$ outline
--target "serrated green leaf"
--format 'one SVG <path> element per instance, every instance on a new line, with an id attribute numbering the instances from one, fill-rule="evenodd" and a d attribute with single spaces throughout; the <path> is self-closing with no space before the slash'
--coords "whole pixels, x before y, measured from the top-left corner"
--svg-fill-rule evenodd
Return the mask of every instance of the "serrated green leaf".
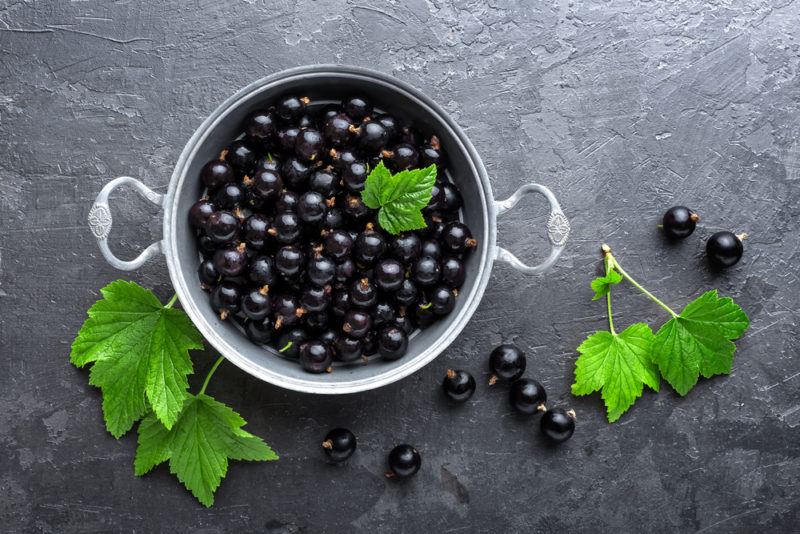
<path id="1" fill-rule="evenodd" d="M 118 280 L 101 289 L 104 298 L 93 305 L 73 344 L 70 359 L 73 364 L 80 367 L 93 362 L 89 383 L 102 389 L 104 417 L 108 431 L 118 438 L 130 429 L 135 421 L 144 416 L 150 406 L 157 417 L 169 428 L 174 424 L 186 398 L 188 386 L 187 376 L 192 373 L 192 365 L 188 353 L 188 349 L 203 349 L 202 337 L 183 311 L 164 307 L 153 293 L 135 283 Z"/>
<path id="2" fill-rule="evenodd" d="M 730 373 L 733 358 L 736 348 L 732 341 L 741 336 L 749 325 L 749 320 L 741 308 L 729 298 L 719 298 L 714 290 L 705 293 L 687 305 L 679 316 L 672 319 L 663 325 L 656 335 L 653 347 L 653 357 L 665 379 L 680 395 L 686 395 L 695 384 L 701 374 L 705 377 Z"/>
<path id="3" fill-rule="evenodd" d="M 608 294 L 612 285 L 619 284 L 622 280 L 622 276 L 618 273 L 611 266 L 607 266 L 607 275 L 596 278 L 591 282 L 591 289 L 595 292 L 592 300 L 598 300 Z"/>
<path id="4" fill-rule="evenodd" d="M 139 445 L 137 451 L 136 474 L 143 474 L 159 463 L 169 460 L 170 470 L 203 505 L 210 507 L 214 501 L 214 493 L 227 472 L 228 460 L 270 461 L 279 459 L 275 452 L 259 438 L 242 429 L 246 423 L 238 413 L 207 395 L 201 394 L 188 398 L 178 420 L 170 431 L 150 415 L 139 425 Z"/>
<path id="5" fill-rule="evenodd" d="M 424 169 L 406 170 L 393 175 L 387 170 L 381 161 L 370 173 L 365 183 L 365 188 L 362 192 L 362 199 L 367 207 L 374 209 L 379 209 L 378 222 L 383 229 L 393 234 L 425 227 L 425 221 L 420 211 L 430 202 L 437 172 L 434 164 Z"/>
<path id="6" fill-rule="evenodd" d="M 628 409 L 642 393 L 645 384 L 658 392 L 659 382 L 656 369 L 650 358 L 650 353 L 654 336 L 649 326 L 643 323 L 637 323 L 630 326 L 618 335 L 604 330 L 591 335 L 577 348 L 580 355 L 576 363 L 575 382 L 572 386 L 572 393 L 576 395 L 587 395 L 600 390 L 606 407 L 609 422 L 614 422 Z"/>

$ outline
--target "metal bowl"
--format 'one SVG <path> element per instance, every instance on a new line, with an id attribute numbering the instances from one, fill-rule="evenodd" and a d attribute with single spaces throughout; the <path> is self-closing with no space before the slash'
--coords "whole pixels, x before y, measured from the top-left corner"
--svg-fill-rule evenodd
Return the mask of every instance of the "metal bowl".
<path id="1" fill-rule="evenodd" d="M 179 157 L 166 195 L 157 194 L 132 177 L 120 177 L 111 181 L 102 189 L 89 213 L 89 225 L 106 260 L 117 269 L 133 271 L 159 252 L 164 253 L 172 282 L 182 306 L 201 333 L 227 359 L 251 375 L 284 388 L 311 393 L 340 394 L 370 390 L 399 380 L 413 373 L 437 357 L 461 332 L 475 311 L 486 287 L 494 261 L 499 259 L 528 274 L 542 273 L 553 265 L 562 251 L 569 233 L 569 224 L 553 194 L 546 187 L 536 184 L 525 185 L 507 200 L 495 202 L 485 169 L 476 151 L 462 130 L 441 107 L 409 85 L 388 75 L 362 68 L 334 65 L 316 65 L 290 69 L 259 80 L 242 89 L 219 106 L 194 133 Z M 337 367 L 333 373 L 317 375 L 305 372 L 296 362 L 284 359 L 275 352 L 253 344 L 229 321 L 221 321 L 208 304 L 208 296 L 200 287 L 196 275 L 199 259 L 194 232 L 189 226 L 187 216 L 190 206 L 201 196 L 202 184 L 198 177 L 201 167 L 239 134 L 246 115 L 287 93 L 307 95 L 313 100 L 341 99 L 353 93 L 366 94 L 384 110 L 409 118 L 427 134 L 436 133 L 446 152 L 451 178 L 461 190 L 464 202 L 462 217 L 472 231 L 479 245 L 466 262 L 466 281 L 461 290 L 455 308 L 450 315 L 412 337 L 406 356 L 396 361 L 371 360 L 369 364 Z M 113 224 L 107 196 L 121 185 L 130 185 L 145 198 L 163 207 L 163 239 L 151 245 L 132 261 L 119 260 L 108 248 L 107 238 Z M 547 234 L 552 246 L 550 256 L 538 266 L 527 266 L 506 250 L 496 245 L 496 218 L 512 208 L 528 192 L 538 192 L 549 200 L 551 212 L 547 225 Z"/>

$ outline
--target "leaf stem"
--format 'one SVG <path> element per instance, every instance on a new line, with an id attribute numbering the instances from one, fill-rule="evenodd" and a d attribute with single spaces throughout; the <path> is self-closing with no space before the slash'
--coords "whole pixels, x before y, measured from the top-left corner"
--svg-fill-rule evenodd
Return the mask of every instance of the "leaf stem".
<path id="1" fill-rule="evenodd" d="M 178 297 L 175 293 L 166 305 L 165 308 L 172 308 L 173 306 L 176 302 Z"/>
<path id="2" fill-rule="evenodd" d="M 612 335 L 617 335 L 614 327 L 612 310 L 611 295 L 611 288 L 609 285 L 608 289 L 608 293 L 606 294 L 608 319 L 609 329 Z M 608 277 L 611 266 L 611 262 L 608 255 L 604 257 L 605 273 Z"/>
<path id="3" fill-rule="evenodd" d="M 224 357 L 220 356 L 213 365 L 207 375 L 198 394 L 199 395 L 204 394 L 212 376 L 224 359 Z"/>
<path id="4" fill-rule="evenodd" d="M 678 317 L 678 314 L 676 313 L 668 306 L 633 279 L 621 266 L 615 257 L 614 258 L 609 252 L 606 257 L 613 266 L 624 278 L 638 289 L 654 302 L 665 310 L 674 318 Z"/>

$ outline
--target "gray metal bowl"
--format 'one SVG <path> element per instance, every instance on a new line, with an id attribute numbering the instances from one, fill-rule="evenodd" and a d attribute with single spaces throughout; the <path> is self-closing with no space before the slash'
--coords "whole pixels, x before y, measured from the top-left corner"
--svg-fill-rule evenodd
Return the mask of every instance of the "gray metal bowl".
<path id="1" fill-rule="evenodd" d="M 250 84 L 228 99 L 213 112 L 194 133 L 178 159 L 166 195 L 157 194 L 134 178 L 122 177 L 112 180 L 102 189 L 89 213 L 89 225 L 106 260 L 120 270 L 133 270 L 161 251 L 165 254 L 170 276 L 183 308 L 206 339 L 226 358 L 245 371 L 263 380 L 288 389 L 313 393 L 340 394 L 374 389 L 408 376 L 434 359 L 459 335 L 475 311 L 484 292 L 495 259 L 505 261 L 524 273 L 535 274 L 543 272 L 553 265 L 562 251 L 569 233 L 569 224 L 553 194 L 538 183 L 525 185 L 507 200 L 495 202 L 485 169 L 476 151 L 462 130 L 438 105 L 409 85 L 388 75 L 361 68 L 335 65 L 314 65 L 286 70 Z M 448 157 L 450 175 L 462 192 L 464 202 L 463 217 L 479 244 L 467 261 L 467 276 L 453 313 L 411 338 L 407 355 L 396 361 L 371 360 L 369 364 L 337 367 L 333 373 L 317 375 L 304 372 L 298 364 L 252 343 L 229 321 L 221 321 L 209 306 L 207 294 L 200 288 L 196 275 L 199 259 L 193 231 L 188 225 L 187 212 L 203 190 L 197 177 L 203 164 L 218 155 L 220 149 L 239 134 L 241 125 L 247 114 L 286 93 L 304 94 L 315 100 L 341 99 L 355 92 L 367 95 L 387 111 L 398 113 L 439 137 Z M 107 238 L 113 224 L 107 196 L 121 185 L 130 185 L 145 198 L 163 207 L 163 239 L 151 245 L 134 260 L 124 261 L 115 257 L 108 248 Z M 496 218 L 509 210 L 528 192 L 538 192 L 549 200 L 551 212 L 546 231 L 552 246 L 550 256 L 539 266 L 527 266 L 506 250 L 496 245 Z"/>

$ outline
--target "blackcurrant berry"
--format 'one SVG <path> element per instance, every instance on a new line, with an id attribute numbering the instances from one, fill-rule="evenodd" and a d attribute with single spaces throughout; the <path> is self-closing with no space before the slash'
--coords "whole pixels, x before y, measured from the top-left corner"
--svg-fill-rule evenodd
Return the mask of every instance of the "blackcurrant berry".
<path id="1" fill-rule="evenodd" d="M 209 236 L 204 234 L 199 237 L 198 242 L 198 247 L 199 251 L 203 256 L 207 258 L 212 256 L 220 244 L 216 242 Z"/>
<path id="2" fill-rule="evenodd" d="M 460 288 L 463 284 L 465 280 L 466 272 L 463 262 L 457 258 L 453 257 L 447 257 L 441 263 L 441 282 L 451 288 Z"/>
<path id="3" fill-rule="evenodd" d="M 282 166 L 282 162 L 278 159 L 274 157 L 271 153 L 269 153 L 257 161 L 256 166 L 256 172 L 261 170 L 274 171 L 279 172 Z"/>
<path id="4" fill-rule="evenodd" d="M 306 111 L 306 107 L 311 101 L 306 97 L 298 97 L 293 95 L 282 98 L 276 106 L 276 112 L 280 118 L 286 121 L 296 121 L 304 115 Z"/>
<path id="5" fill-rule="evenodd" d="M 397 326 L 390 326 L 381 330 L 377 338 L 378 348 L 378 353 L 387 360 L 395 360 L 400 358 L 405 355 L 408 345 L 408 338 L 405 332 Z"/>
<path id="6" fill-rule="evenodd" d="M 381 123 L 376 121 L 368 121 L 361 125 L 358 138 L 359 146 L 362 150 L 369 152 L 377 152 L 384 148 L 389 140 L 389 133 Z"/>
<path id="7" fill-rule="evenodd" d="M 377 292 L 376 288 L 372 283 L 369 278 L 363 278 L 353 283 L 350 292 L 350 304 L 355 307 L 362 308 L 371 308 L 377 303 Z"/>
<path id="8" fill-rule="evenodd" d="M 248 279 L 258 286 L 270 285 L 274 282 L 275 274 L 275 269 L 273 260 L 267 256 L 257 256 L 251 260 L 248 270 Z"/>
<path id="9" fill-rule="evenodd" d="M 477 245 L 477 241 L 472 236 L 471 232 L 467 226 L 459 221 L 452 221 L 446 225 L 442 231 L 441 242 L 444 249 L 449 253 L 458 254 L 473 248 Z"/>
<path id="10" fill-rule="evenodd" d="M 382 155 L 388 162 L 389 167 L 396 171 L 400 171 L 416 167 L 418 163 L 418 152 L 412 145 L 405 143 L 397 144 L 392 150 L 383 150 Z"/>
<path id="11" fill-rule="evenodd" d="M 470 398 L 474 393 L 476 389 L 476 382 L 473 376 L 469 373 L 465 371 L 448 369 L 442 384 L 444 392 L 451 400 L 458 402 L 464 402 Z"/>
<path id="12" fill-rule="evenodd" d="M 339 179 L 331 167 L 328 167 L 316 170 L 311 175 L 309 179 L 309 189 L 318 193 L 327 198 L 333 197 L 339 190 L 338 183 Z"/>
<path id="13" fill-rule="evenodd" d="M 334 291 L 332 302 L 330 307 L 333 314 L 339 317 L 343 317 L 350 308 L 349 299 L 349 292 L 345 289 L 341 288 Z"/>
<path id="14" fill-rule="evenodd" d="M 316 161 L 321 158 L 324 147 L 324 143 L 322 135 L 319 131 L 310 128 L 302 129 L 297 137 L 295 147 L 295 152 L 299 158 L 305 161 Z"/>
<path id="15" fill-rule="evenodd" d="M 392 449 L 388 457 L 388 464 L 390 471 L 386 473 L 386 477 L 391 477 L 406 478 L 412 476 L 418 472 L 421 466 L 421 457 L 418 451 L 410 445 L 406 444 L 401 444 Z"/>
<path id="16" fill-rule="evenodd" d="M 315 191 L 309 191 L 301 195 L 297 207 L 297 213 L 301 220 L 308 224 L 318 224 L 323 220 L 328 208 L 325 198 L 319 193 Z"/>
<path id="17" fill-rule="evenodd" d="M 381 301 L 380 300 L 372 311 L 373 321 L 374 328 L 380 328 L 386 326 L 393 325 L 396 317 L 396 312 L 393 306 L 389 302 Z"/>
<path id="18" fill-rule="evenodd" d="M 274 333 L 272 321 L 268 318 L 258 321 L 245 321 L 244 330 L 247 337 L 253 342 L 260 345 L 266 344 L 270 342 Z"/>
<path id="19" fill-rule="evenodd" d="M 718 268 L 726 268 L 735 265 L 741 258 L 743 254 L 743 245 L 742 241 L 746 236 L 746 234 L 736 235 L 731 232 L 725 231 L 714 233 L 708 240 L 706 246 L 706 251 L 707 257 L 711 264 Z"/>
<path id="20" fill-rule="evenodd" d="M 204 229 L 208 219 L 217 209 L 215 204 L 209 200 L 205 199 L 200 199 L 189 209 L 189 221 L 191 226 L 196 229 Z"/>
<path id="21" fill-rule="evenodd" d="M 327 119 L 323 128 L 323 134 L 325 139 L 329 145 L 335 148 L 343 147 L 349 143 L 358 130 L 353 123 L 350 117 L 344 114 L 337 114 Z"/>
<path id="22" fill-rule="evenodd" d="M 440 267 L 438 262 L 433 258 L 427 256 L 423 256 L 414 262 L 412 270 L 413 280 L 421 286 L 431 286 L 437 283 L 440 277 Z"/>
<path id="23" fill-rule="evenodd" d="M 344 226 L 344 217 L 342 211 L 335 207 L 328 210 L 322 222 L 322 227 L 326 229 L 338 229 Z"/>
<path id="24" fill-rule="evenodd" d="M 325 236 L 324 246 L 326 254 L 327 254 L 335 260 L 340 261 L 349 256 L 353 248 L 354 244 L 352 239 L 348 232 L 341 230 L 333 230 Z"/>
<path id="25" fill-rule="evenodd" d="M 240 289 L 239 285 L 233 282 L 226 281 L 221 283 L 211 291 L 210 302 L 212 309 L 219 314 L 221 319 L 224 320 L 231 314 L 235 314 L 239 311 L 240 299 Z"/>
<path id="26" fill-rule="evenodd" d="M 442 250 L 441 246 L 437 241 L 432 239 L 429 239 L 422 242 L 420 256 L 427 256 L 432 258 L 436 260 L 440 260 L 442 256 Z"/>
<path id="27" fill-rule="evenodd" d="M 374 273 L 375 281 L 379 289 L 389 292 L 396 291 L 402 285 L 404 278 L 404 272 L 403 265 L 398 261 L 394 259 L 383 259 L 378 262 L 375 268 Z"/>
<path id="28" fill-rule="evenodd" d="M 300 301 L 303 308 L 310 312 L 320 312 L 326 309 L 330 303 L 332 290 L 331 286 L 327 285 L 328 286 L 309 286 L 304 289 Z"/>
<path id="29" fill-rule="evenodd" d="M 390 255 L 402 263 L 407 264 L 421 255 L 421 240 L 415 233 L 405 233 L 397 236 L 392 239 L 389 246 Z"/>
<path id="30" fill-rule="evenodd" d="M 300 347 L 308 338 L 308 334 L 303 328 L 293 328 L 283 332 L 278 338 L 275 344 L 275 348 L 282 356 L 293 359 L 298 357 Z"/>
<path id="31" fill-rule="evenodd" d="M 321 312 L 313 314 L 314 320 L 318 326 L 313 326 L 311 321 L 306 320 L 310 327 L 318 329 L 317 340 L 326 344 L 331 352 L 332 359 L 336 357 L 334 345 L 339 336 L 338 331 L 332 328 L 326 328 L 329 321 L 329 315 L 325 312 Z"/>
<path id="32" fill-rule="evenodd" d="M 388 140 L 391 141 L 395 139 L 399 130 L 399 126 L 396 119 L 392 116 L 388 114 L 380 114 L 373 119 L 373 121 L 382 125 L 387 132 Z"/>
<path id="33" fill-rule="evenodd" d="M 439 138 L 432 135 L 430 142 L 424 145 L 420 149 L 420 167 L 426 167 L 433 164 L 440 168 L 443 164 L 443 160 Z"/>
<path id="34" fill-rule="evenodd" d="M 395 300 L 402 306 L 411 306 L 416 303 L 419 296 L 419 292 L 414 282 L 408 279 L 404 279 L 395 294 Z"/>
<path id="35" fill-rule="evenodd" d="M 353 96 L 342 102 L 342 107 L 345 114 L 353 120 L 359 122 L 372 113 L 372 106 L 370 102 L 363 97 L 359 96 Z"/>
<path id="36" fill-rule="evenodd" d="M 443 316 L 449 314 L 453 309 L 455 305 L 455 296 L 452 290 L 444 286 L 438 286 L 430 292 L 429 297 L 433 313 L 439 316 Z"/>
<path id="37" fill-rule="evenodd" d="M 290 126 L 280 130 L 278 133 L 278 141 L 280 148 L 286 151 L 293 152 L 300 132 L 300 128 L 295 126 Z"/>
<path id="38" fill-rule="evenodd" d="M 338 361 L 351 362 L 361 359 L 364 353 L 362 340 L 345 335 L 340 335 L 335 342 L 335 350 Z"/>
<path id="39" fill-rule="evenodd" d="M 699 216 L 692 210 L 683 206 L 676 206 L 669 209 L 664 213 L 662 223 L 662 228 L 666 236 L 673 239 L 682 239 L 687 237 L 692 234 L 695 229 L 697 221 L 699 221 Z"/>
<path id="40" fill-rule="evenodd" d="M 236 183 L 227 183 L 220 187 L 214 196 L 214 203 L 222 209 L 231 209 L 243 203 L 246 197 L 244 189 Z"/>
<path id="41" fill-rule="evenodd" d="M 263 321 L 269 314 L 271 310 L 271 303 L 268 294 L 269 286 L 262 286 L 261 288 L 251 290 L 243 295 L 240 307 L 243 314 L 250 319 L 254 321 Z"/>
<path id="42" fill-rule="evenodd" d="M 328 104 L 323 107 L 319 112 L 319 121 L 324 124 L 328 120 L 334 116 L 342 112 L 341 107 L 336 104 Z"/>
<path id="43" fill-rule="evenodd" d="M 543 416 L 541 422 L 541 430 L 544 436 L 554 443 L 561 443 L 567 440 L 573 435 L 575 428 L 576 415 L 573 410 L 566 411 L 559 408 L 555 408 L 546 411 Z"/>
<path id="44" fill-rule="evenodd" d="M 346 461 L 356 451 L 357 444 L 355 435 L 349 430 L 342 428 L 335 428 L 328 433 L 322 443 L 323 451 L 330 460 L 335 463 L 340 463 Z"/>
<path id="45" fill-rule="evenodd" d="M 278 329 L 295 325 L 306 312 L 299 304 L 298 300 L 293 295 L 281 295 L 274 300 L 273 307 L 275 318 L 275 328 Z"/>
<path id="46" fill-rule="evenodd" d="M 249 174 L 254 168 L 256 158 L 256 154 L 246 141 L 234 141 L 228 148 L 225 157 L 225 161 L 229 163 L 232 168 L 241 175 Z"/>
<path id="47" fill-rule="evenodd" d="M 350 280 L 355 276 L 356 272 L 356 265 L 350 258 L 346 258 L 340 262 L 336 265 L 336 276 L 335 278 L 337 282 L 342 283 L 346 282 Z"/>
<path id="48" fill-rule="evenodd" d="M 405 332 L 407 336 L 411 335 L 415 328 L 410 318 L 406 315 L 397 315 L 394 320 L 394 325 L 396 326 Z"/>
<path id="49" fill-rule="evenodd" d="M 201 283 L 210 286 L 217 284 L 221 277 L 212 260 L 203 260 L 198 267 L 198 277 Z"/>
<path id="50" fill-rule="evenodd" d="M 201 171 L 201 179 L 204 184 L 209 190 L 213 190 L 226 183 L 230 183 L 234 181 L 235 177 L 233 169 L 227 161 L 216 159 L 205 164 Z"/>
<path id="51" fill-rule="evenodd" d="M 358 193 L 365 188 L 365 183 L 369 173 L 368 173 L 366 164 L 360 161 L 355 161 L 343 167 L 341 174 L 343 183 L 348 190 L 353 193 Z"/>
<path id="52" fill-rule="evenodd" d="M 320 286 L 324 286 L 333 282 L 336 274 L 336 264 L 330 258 L 320 255 L 311 258 L 308 263 L 307 268 L 307 276 L 312 283 Z"/>
<path id="53" fill-rule="evenodd" d="M 221 276 L 226 277 L 236 277 L 243 273 L 247 265 L 247 260 L 246 247 L 243 243 L 236 246 L 217 250 L 213 258 L 214 266 Z"/>
<path id="54" fill-rule="evenodd" d="M 305 255 L 298 247 L 292 246 L 282 246 L 277 252 L 275 256 L 275 267 L 285 278 L 294 278 L 299 274 L 305 261 Z"/>
<path id="55" fill-rule="evenodd" d="M 256 196 L 264 200 L 272 200 L 278 198 L 283 188 L 283 181 L 278 171 L 274 170 L 263 169 L 256 172 L 249 181 L 249 186 Z"/>
<path id="56" fill-rule="evenodd" d="M 338 150 L 336 149 L 331 149 L 328 154 L 334 168 L 341 170 L 346 166 L 356 161 L 359 161 L 359 157 L 354 151 L 347 149 Z"/>
<path id="57" fill-rule="evenodd" d="M 355 338 L 363 338 L 371 328 L 372 324 L 371 318 L 369 314 L 362 310 L 356 309 L 350 309 L 345 314 L 342 330 L 347 334 Z"/>
<path id="58" fill-rule="evenodd" d="M 258 250 L 262 249 L 269 237 L 268 233 L 270 222 L 268 218 L 260 214 L 253 214 L 244 221 L 242 234 L 244 240 L 251 249 Z"/>
<path id="59" fill-rule="evenodd" d="M 269 230 L 269 234 L 274 236 L 280 243 L 287 244 L 296 242 L 299 238 L 302 230 L 301 221 L 298 215 L 294 212 L 283 212 L 276 215 L 273 225 Z"/>
<path id="60" fill-rule="evenodd" d="M 288 187 L 296 189 L 305 189 L 311 173 L 311 167 L 304 162 L 294 157 L 286 160 L 283 165 L 281 170 L 281 174 L 284 182 Z"/>
<path id="61" fill-rule="evenodd" d="M 381 257 L 384 253 L 386 249 L 386 240 L 382 234 L 374 230 L 374 226 L 370 223 L 364 231 L 360 233 L 355 243 L 355 258 L 357 262 L 367 265 L 371 264 Z"/>
<path id="62" fill-rule="evenodd" d="M 322 373 L 329 370 L 332 362 L 332 355 L 330 349 L 323 343 L 319 341 L 306 341 L 300 346 L 299 359 L 301 365 L 303 369 L 311 373 Z"/>
<path id="63" fill-rule="evenodd" d="M 245 120 L 244 129 L 248 138 L 259 144 L 263 149 L 270 149 L 277 139 L 278 127 L 276 119 L 271 112 L 259 110 L 250 114 Z"/>
<path id="64" fill-rule="evenodd" d="M 536 380 L 523 378 L 514 381 L 510 387 L 509 397 L 512 407 L 520 413 L 528 414 L 532 414 L 538 411 L 545 411 L 545 403 L 547 399 L 545 388 Z"/>
<path id="65" fill-rule="evenodd" d="M 489 366 L 493 376 L 490 379 L 490 384 L 493 384 L 499 379 L 511 381 L 518 379 L 524 373 L 526 366 L 526 359 L 524 353 L 517 346 L 510 344 L 502 344 L 494 349 L 490 355 Z"/>
<path id="66" fill-rule="evenodd" d="M 462 207 L 463 203 L 462 197 L 459 190 L 457 189 L 455 185 L 449 182 L 444 182 L 441 187 L 442 203 L 442 210 L 451 213 L 458 211 Z"/>

